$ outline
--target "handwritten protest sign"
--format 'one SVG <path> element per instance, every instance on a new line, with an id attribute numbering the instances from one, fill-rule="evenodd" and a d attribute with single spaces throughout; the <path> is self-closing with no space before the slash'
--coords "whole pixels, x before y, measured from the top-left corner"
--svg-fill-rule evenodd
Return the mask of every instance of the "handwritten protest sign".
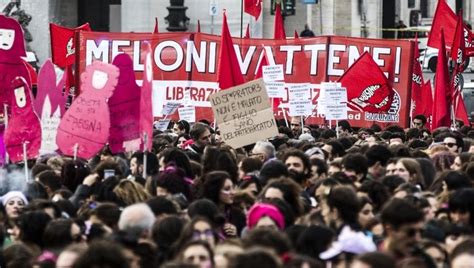
<path id="1" fill-rule="evenodd" d="M 180 120 L 184 120 L 190 123 L 195 122 L 196 120 L 196 111 L 194 106 L 186 106 L 188 107 L 183 107 L 178 109 L 179 116 Z"/>
<path id="2" fill-rule="evenodd" d="M 280 81 L 284 80 L 283 65 L 279 64 L 280 65 L 267 65 L 262 67 L 262 75 L 265 82 Z"/>
<path id="3" fill-rule="evenodd" d="M 270 105 L 263 80 L 259 79 L 244 84 L 236 87 L 220 91 L 214 94 L 209 97 L 215 118 L 220 130 L 221 136 L 226 143 L 235 148 L 240 147 L 254 143 L 260 140 L 276 136 L 278 132 L 271 105 Z"/>
<path id="4" fill-rule="evenodd" d="M 40 154 L 54 153 L 58 148 L 56 141 L 57 130 L 62 116 L 64 114 L 67 95 L 61 93 L 64 87 L 66 74 L 64 74 L 62 79 L 57 83 L 56 76 L 53 63 L 48 59 L 43 65 L 38 75 L 38 85 L 36 97 L 33 101 L 34 108 L 36 112 L 40 117 L 41 122 L 42 136 Z"/>
<path id="5" fill-rule="evenodd" d="M 110 114 L 106 99 L 112 95 L 118 81 L 119 71 L 114 65 L 107 64 L 97 61 L 87 67 L 85 72 L 81 74 L 82 92 L 74 101 L 61 120 L 59 126 L 56 140 L 59 147 L 62 152 L 67 155 L 75 155 L 74 148 L 77 148 L 77 156 L 83 158 L 88 159 L 95 155 L 106 144 L 109 135 L 110 121 Z"/>

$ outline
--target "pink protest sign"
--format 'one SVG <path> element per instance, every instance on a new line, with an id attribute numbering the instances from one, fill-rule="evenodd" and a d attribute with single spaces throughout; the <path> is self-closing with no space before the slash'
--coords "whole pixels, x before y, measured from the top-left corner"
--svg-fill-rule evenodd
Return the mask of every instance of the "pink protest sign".
<path id="1" fill-rule="evenodd" d="M 143 140 L 147 143 L 146 144 L 142 143 L 141 150 L 149 150 L 151 149 L 153 133 L 153 122 L 152 99 L 152 93 L 153 73 L 151 51 L 151 47 L 149 43 L 145 43 L 142 48 L 143 49 L 142 56 L 144 59 L 145 64 L 145 68 L 143 78 L 143 82 L 141 91 L 140 106 L 140 132 L 143 139 L 145 133 L 147 138 Z"/>
<path id="2" fill-rule="evenodd" d="M 113 61 L 113 65 L 117 66 L 120 72 L 118 80 L 118 83 L 112 96 L 108 101 L 110 112 L 110 124 L 109 145 L 112 152 L 116 153 L 124 151 L 133 151 L 139 149 L 140 141 L 140 130 L 139 126 L 140 112 L 140 88 L 136 83 L 132 60 L 128 54 L 123 53 L 116 56 Z"/>
<path id="3" fill-rule="evenodd" d="M 26 56 L 25 45 L 23 36 L 23 32 L 19 23 L 15 20 L 0 14 L 0 104 L 9 104 L 12 99 L 12 94 L 11 82 L 17 77 L 23 77 L 27 83 L 30 89 L 31 82 L 29 73 L 21 58 Z"/>
<path id="4" fill-rule="evenodd" d="M 35 110 L 40 117 L 42 132 L 42 139 L 40 153 L 43 154 L 54 153 L 58 148 L 56 142 L 57 129 L 61 118 L 65 111 L 65 106 L 67 95 L 63 94 L 64 80 L 63 78 L 58 84 L 56 80 L 57 78 L 52 61 L 48 59 L 43 65 L 38 76 L 38 84 L 37 95 L 33 102 Z"/>
<path id="5" fill-rule="evenodd" d="M 96 61 L 87 67 L 86 70 L 81 76 L 81 93 L 74 101 L 63 117 L 60 122 L 56 139 L 57 145 L 64 154 L 69 155 L 74 155 L 74 149 L 77 145 L 77 156 L 83 158 L 88 159 L 92 157 L 106 144 L 109 135 L 110 121 L 110 115 L 108 106 L 106 101 L 112 94 L 118 82 L 119 71 L 116 66 Z"/>
<path id="6" fill-rule="evenodd" d="M 9 119 L 7 128 L 4 136 L 4 140 L 7 152 L 12 162 L 16 163 L 21 161 L 24 159 L 23 150 L 23 144 L 26 143 L 27 153 L 27 158 L 32 159 L 38 156 L 41 143 L 41 129 L 39 119 L 33 108 L 32 101 L 31 91 L 27 82 L 23 77 L 16 77 L 11 84 L 11 89 L 14 93 L 11 102 L 11 115 Z"/>

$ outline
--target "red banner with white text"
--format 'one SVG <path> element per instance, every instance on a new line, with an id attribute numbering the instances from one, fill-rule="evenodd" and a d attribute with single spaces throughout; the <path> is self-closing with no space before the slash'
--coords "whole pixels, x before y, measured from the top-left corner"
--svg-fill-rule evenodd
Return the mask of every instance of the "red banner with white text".
<path id="1" fill-rule="evenodd" d="M 247 81 L 254 79 L 264 48 L 270 65 L 283 64 L 285 82 L 286 86 L 296 83 L 310 83 L 312 89 L 313 113 L 307 119 L 306 124 L 324 124 L 324 118 L 317 115 L 317 104 L 320 82 L 336 81 L 364 51 L 368 51 L 392 83 L 395 93 L 392 105 L 386 113 L 372 113 L 349 110 L 349 119 L 353 126 L 365 127 L 376 123 L 381 125 L 396 124 L 407 127 L 409 124 L 410 94 L 414 44 L 410 41 L 354 38 L 334 36 L 323 36 L 313 38 L 282 40 L 258 39 L 233 39 L 242 74 Z M 78 73 L 82 73 L 87 65 L 91 64 L 94 59 L 110 63 L 117 54 L 123 52 L 127 53 L 132 57 L 137 80 L 141 80 L 144 67 L 140 59 L 140 50 L 142 42 L 150 42 L 152 48 L 154 81 L 153 82 L 153 110 L 155 116 L 160 117 L 164 103 L 177 101 L 183 105 L 196 107 L 197 120 L 202 119 L 212 120 L 213 116 L 208 99 L 210 95 L 218 90 L 217 78 L 220 36 L 198 33 L 126 33 L 84 32 L 80 31 L 79 36 L 78 63 Z M 279 109 L 274 111 L 277 117 L 283 117 L 283 111 L 287 112 L 288 104 L 288 93 L 286 92 Z M 177 114 L 171 117 L 176 118 Z"/>

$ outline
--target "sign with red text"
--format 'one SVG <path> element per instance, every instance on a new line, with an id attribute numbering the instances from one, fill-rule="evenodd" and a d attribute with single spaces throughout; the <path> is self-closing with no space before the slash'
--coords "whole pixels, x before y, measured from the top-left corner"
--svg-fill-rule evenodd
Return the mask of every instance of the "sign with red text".
<path id="1" fill-rule="evenodd" d="M 403 126 L 409 126 L 410 90 L 414 43 L 409 41 L 397 40 L 370 39 L 334 36 L 319 36 L 321 37 L 286 40 L 254 39 L 233 39 L 241 71 L 247 81 L 253 80 L 265 50 L 269 65 L 282 65 L 285 84 L 284 93 L 280 105 L 281 109 L 274 110 L 275 116 L 281 118 L 283 112 L 288 113 L 289 103 L 288 84 L 308 83 L 311 89 L 310 94 L 313 111 L 319 97 L 321 82 L 335 81 L 367 50 L 377 64 L 391 81 L 395 92 L 393 101 L 389 110 L 382 114 L 370 113 L 349 109 L 348 116 L 351 125 L 360 127 L 369 126 L 375 123 L 382 125 L 396 123 Z M 123 33 L 79 32 L 78 73 L 82 73 L 87 65 L 91 64 L 94 59 L 109 63 L 118 53 L 125 52 L 131 56 L 137 80 L 142 80 L 144 64 L 140 57 L 141 44 L 147 42 L 151 43 L 153 67 L 153 100 L 155 116 L 165 116 L 159 112 L 166 102 L 176 102 L 183 105 L 196 107 L 196 120 L 213 118 L 209 96 L 219 90 L 217 82 L 218 59 L 220 43 L 220 36 L 198 33 Z M 309 124 L 324 123 L 324 116 L 314 115 L 305 120 Z M 170 117 L 177 120 L 178 113 Z"/>

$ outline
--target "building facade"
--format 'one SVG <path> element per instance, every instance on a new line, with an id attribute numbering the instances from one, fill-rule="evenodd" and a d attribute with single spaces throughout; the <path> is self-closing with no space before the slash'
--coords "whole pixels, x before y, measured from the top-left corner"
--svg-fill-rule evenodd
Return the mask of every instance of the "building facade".
<path id="1" fill-rule="evenodd" d="M 418 24 L 430 25 L 438 0 L 319 0 L 317 4 L 303 4 L 304 0 L 282 0 L 294 5 L 294 15 L 285 16 L 284 22 L 287 36 L 293 36 L 293 31 L 302 32 L 306 23 L 316 35 L 337 35 L 376 38 L 394 38 L 396 25 L 401 20 L 409 27 Z M 49 30 L 48 23 L 52 22 L 71 27 L 87 22 L 91 24 L 93 30 L 100 31 L 123 32 L 151 32 L 154 27 L 154 17 L 158 18 L 160 32 L 166 32 L 169 25 L 164 18 L 169 15 L 170 0 L 21 0 L 21 7 L 32 16 L 32 20 L 28 27 L 33 36 L 33 40 L 30 45 L 37 55 L 41 63 L 50 56 Z M 258 21 L 244 13 L 242 17 L 240 1 L 232 0 L 183 0 L 189 22 L 187 26 L 187 31 L 195 31 L 199 19 L 202 32 L 220 34 L 222 22 L 222 9 L 226 10 L 231 34 L 237 37 L 244 33 L 248 23 L 251 30 L 251 36 L 255 38 L 272 38 L 274 17 L 271 13 L 272 2 L 276 0 L 263 0 L 263 11 Z M 474 17 L 474 4 L 472 0 L 446 0 L 453 10 L 463 9 L 463 16 L 466 21 L 471 22 Z M 10 2 L 10 0 L 0 0 L 0 10 Z"/>

